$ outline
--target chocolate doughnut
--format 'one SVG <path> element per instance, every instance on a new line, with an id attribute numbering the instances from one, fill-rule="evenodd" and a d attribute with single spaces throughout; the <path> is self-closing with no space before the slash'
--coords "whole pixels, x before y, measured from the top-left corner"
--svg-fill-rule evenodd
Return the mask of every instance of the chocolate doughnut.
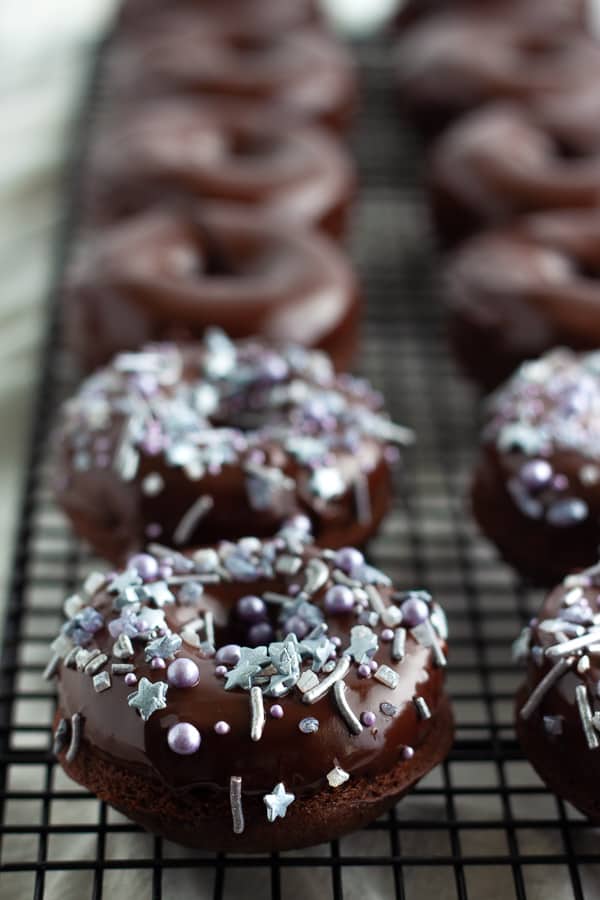
<path id="1" fill-rule="evenodd" d="M 274 35 L 263 34 L 249 37 L 241 31 L 212 27 L 191 15 L 168 18 L 159 28 L 150 28 L 124 36 L 110 52 L 105 73 L 106 94 L 111 104 L 123 104 L 126 110 L 146 98 L 181 96 L 193 97 L 230 114 L 232 118 L 252 112 L 260 114 L 267 110 L 287 124 L 294 121 L 314 121 L 338 131 L 346 129 L 351 123 L 356 102 L 357 86 L 352 57 L 340 42 L 322 30 L 306 27 Z"/>
<path id="2" fill-rule="evenodd" d="M 592 567 L 578 574 L 570 574 L 546 599 L 539 614 L 524 631 L 516 646 L 517 654 L 527 662 L 526 680 L 518 693 L 516 703 L 516 730 L 523 751 L 547 786 L 595 822 L 600 822 L 600 803 L 597 790 L 600 779 L 600 712 L 597 689 L 600 678 L 598 631 L 599 611 L 600 563 Z"/>
<path id="3" fill-rule="evenodd" d="M 446 266 L 444 300 L 449 312 L 449 329 L 452 343 L 459 361 L 467 374 L 488 389 L 495 387 L 508 376 L 523 362 L 541 355 L 555 346 L 566 346 L 579 350 L 597 349 L 600 344 L 600 212 L 583 210 L 542 213 L 519 220 L 512 228 L 489 232 L 473 237 L 462 246 Z"/>
<path id="4" fill-rule="evenodd" d="M 192 14 L 200 21 L 218 25 L 225 28 L 235 28 L 249 35 L 273 34 L 286 31 L 308 23 L 319 23 L 322 19 L 318 5 L 312 0 L 220 0 L 216 2 L 212 0 L 127 0 L 122 4 L 119 14 L 118 31 L 131 27 L 137 30 L 147 27 L 149 22 L 154 26 L 158 20 L 183 14 Z"/>
<path id="5" fill-rule="evenodd" d="M 408 30 L 399 40 L 396 47 L 396 83 L 401 106 L 416 125 L 426 134 L 435 134 L 459 116 L 487 102 L 503 99 L 533 105 L 555 97 L 567 104 L 581 93 L 595 96 L 594 85 L 600 75 L 600 47 L 578 28 L 557 27 L 551 19 L 543 25 L 507 13 L 503 3 L 492 17 L 487 6 L 479 12 L 462 8 L 446 14 L 428 18 Z"/>
<path id="6" fill-rule="evenodd" d="M 147 104 L 131 110 L 120 121 L 103 123 L 92 149 L 84 183 L 83 217 L 94 225 L 111 223 L 153 207 L 173 207 L 200 211 L 212 205 L 225 206 L 233 212 L 251 210 L 253 217 L 275 225 L 290 225 L 321 228 L 335 237 L 342 237 L 346 229 L 349 209 L 356 187 L 355 169 L 349 155 L 329 133 L 306 125 L 284 127 L 270 116 L 229 118 L 204 109 L 197 102 L 168 100 Z"/>
<path id="7" fill-rule="evenodd" d="M 484 534 L 496 545 L 503 557 L 521 573 L 539 583 L 553 584 L 570 572 L 591 564 L 596 560 L 600 541 L 600 352 L 579 355 L 561 348 L 522 366 L 512 378 L 490 398 L 480 455 L 475 471 L 472 488 L 473 512 Z"/>
<path id="8" fill-rule="evenodd" d="M 130 559 L 126 570 L 107 577 L 93 572 L 79 594 L 66 601 L 68 621 L 55 641 L 47 676 L 57 675 L 59 696 L 54 750 L 68 775 L 147 829 L 176 842 L 205 849 L 249 851 L 284 850 L 328 841 L 379 816 L 447 754 L 452 740 L 452 716 L 443 685 L 447 635 L 444 613 L 425 591 L 398 591 L 384 573 L 366 564 L 360 552 L 350 547 L 336 552 L 312 548 L 304 528 L 290 524 L 273 540 L 244 539 L 186 557 L 165 548 Z"/>
<path id="9" fill-rule="evenodd" d="M 222 331 L 210 330 L 201 344 L 153 344 L 138 352 L 118 355 L 109 366 L 90 377 L 65 407 L 58 435 L 56 496 L 78 535 L 85 538 L 102 557 L 118 562 L 152 538 L 184 548 L 249 534 L 271 536 L 289 515 L 304 514 L 310 518 L 320 545 L 363 544 L 376 530 L 390 504 L 390 460 L 398 455 L 395 445 L 410 442 L 413 433 L 392 423 L 381 411 L 381 399 L 364 380 L 335 375 L 326 355 L 290 344 L 280 349 L 255 339 L 233 344 Z"/>
<path id="10" fill-rule="evenodd" d="M 448 129 L 436 143 L 432 152 L 429 188 L 434 221 L 441 239 L 449 245 L 487 226 L 506 222 L 523 213 L 560 209 L 596 209 L 600 207 L 600 129 L 596 123 L 596 143 L 592 141 L 591 129 L 584 135 L 574 131 L 567 133 L 558 130 L 556 108 L 554 121 L 545 121 L 531 112 L 510 104 L 498 104 L 482 108 L 467 115 Z"/>
<path id="11" fill-rule="evenodd" d="M 219 325 L 235 338 L 259 334 L 271 339 L 316 346 L 330 353 L 336 365 L 342 369 L 355 354 L 358 338 L 360 303 L 356 278 L 345 255 L 323 236 L 297 229 L 264 225 L 250 216 L 215 208 L 196 217 L 179 213 L 149 213 L 113 227 L 83 245 L 68 272 L 64 294 L 68 342 L 83 366 L 89 370 L 107 361 L 118 351 L 138 348 L 146 342 L 200 337 L 208 326 Z"/>

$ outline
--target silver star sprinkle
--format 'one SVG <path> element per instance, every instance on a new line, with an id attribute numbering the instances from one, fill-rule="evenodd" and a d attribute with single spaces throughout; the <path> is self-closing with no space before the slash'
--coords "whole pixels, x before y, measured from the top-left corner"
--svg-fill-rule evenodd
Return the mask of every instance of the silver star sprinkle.
<path id="1" fill-rule="evenodd" d="M 272 793 L 265 795 L 263 799 L 267 810 L 267 817 L 269 822 L 274 822 L 277 817 L 284 818 L 288 808 L 295 799 L 295 795 L 286 791 L 284 784 L 281 782 L 274 787 Z"/>
<path id="2" fill-rule="evenodd" d="M 169 633 L 149 642 L 145 648 L 145 657 L 146 661 L 156 658 L 168 659 L 173 658 L 182 645 L 182 638 L 178 635 L 173 633 Z"/>
<path id="3" fill-rule="evenodd" d="M 252 684 L 252 680 L 255 675 L 259 674 L 263 666 L 269 662 L 267 647 L 260 646 L 255 648 L 241 647 L 241 653 L 239 662 L 233 669 L 228 672 L 225 685 L 226 691 L 238 687 L 249 690 Z"/>
<path id="4" fill-rule="evenodd" d="M 363 625 L 356 625 L 351 630 L 351 641 L 350 645 L 343 654 L 352 656 L 357 664 L 368 663 L 378 648 L 378 640 L 376 635 L 370 627 Z"/>
<path id="5" fill-rule="evenodd" d="M 144 721 L 148 720 L 152 714 L 158 710 L 166 707 L 166 697 L 168 686 L 166 682 L 159 681 L 153 684 L 149 679 L 142 677 L 139 683 L 137 690 L 128 695 L 128 705 L 139 710 L 141 716 Z"/>

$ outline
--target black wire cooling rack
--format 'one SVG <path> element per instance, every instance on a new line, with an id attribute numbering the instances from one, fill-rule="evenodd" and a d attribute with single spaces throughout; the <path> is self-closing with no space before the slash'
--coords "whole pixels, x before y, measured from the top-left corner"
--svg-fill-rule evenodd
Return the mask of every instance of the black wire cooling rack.
<path id="1" fill-rule="evenodd" d="M 364 83 L 363 108 L 355 143 L 362 174 L 362 195 L 352 249 L 364 279 L 367 303 L 361 368 L 384 393 L 393 418 L 416 428 L 419 440 L 398 480 L 394 509 L 372 549 L 373 558 L 402 584 L 428 587 L 447 608 L 452 629 L 449 681 L 458 727 L 453 754 L 390 813 L 361 832 L 310 850 L 258 856 L 212 854 L 190 851 L 146 834 L 64 777 L 49 752 L 54 701 L 52 686 L 41 680 L 50 641 L 62 621 L 61 603 L 93 563 L 86 551 L 74 541 L 50 497 L 49 438 L 55 408 L 73 383 L 58 337 L 58 290 L 54 292 L 28 459 L 0 667 L 0 896 L 5 900 L 123 897 L 146 898 L 279 898 L 373 900 L 381 898 L 487 900 L 580 900 L 600 897 L 600 834 L 573 810 L 546 791 L 520 753 L 512 729 L 512 696 L 520 675 L 511 662 L 509 645 L 540 600 L 516 580 L 477 536 L 465 510 L 464 493 L 476 438 L 477 409 L 474 397 L 456 375 L 447 353 L 431 272 L 435 267 L 419 183 L 419 147 L 399 125 L 393 102 L 388 49 L 382 42 L 357 47 Z M 60 239 L 58 277 L 70 242 L 69 233 Z"/>

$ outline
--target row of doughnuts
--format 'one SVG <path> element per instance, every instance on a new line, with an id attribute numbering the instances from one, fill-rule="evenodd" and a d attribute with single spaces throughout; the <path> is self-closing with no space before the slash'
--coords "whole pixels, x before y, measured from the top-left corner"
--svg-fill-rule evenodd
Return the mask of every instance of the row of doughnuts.
<path id="1" fill-rule="evenodd" d="M 600 713 L 597 702 L 600 679 L 599 602 L 600 486 L 600 338 L 598 317 L 600 257 L 600 165 L 596 86 L 600 63 L 600 45 L 586 32 L 583 3 L 408 3 L 397 48 L 398 88 L 405 111 L 428 139 L 435 137 L 430 156 L 429 188 L 433 220 L 443 246 L 448 250 L 443 285 L 451 342 L 463 370 L 486 390 L 495 389 L 486 402 L 482 443 L 472 482 L 471 505 L 476 521 L 507 562 L 533 582 L 557 586 L 516 643 L 516 656 L 527 663 L 527 675 L 515 702 L 516 731 L 524 751 L 547 785 L 594 821 L 600 821 L 596 792 L 600 770 Z"/>
<path id="2" fill-rule="evenodd" d="M 354 180 L 353 166 L 336 136 L 349 122 L 356 88 L 347 53 L 327 32 L 310 0 L 133 0 L 126 0 L 105 62 L 99 113 L 83 178 L 81 247 L 64 285 L 64 320 L 70 346 L 89 375 L 64 407 L 57 435 L 55 493 L 76 534 L 116 568 L 110 573 L 94 571 L 64 605 L 66 622 L 55 639 L 45 677 L 57 679 L 58 695 L 53 748 L 65 772 L 145 828 L 202 850 L 278 851 L 329 840 L 380 815 L 447 754 L 453 737 L 452 711 L 443 687 L 448 638 L 444 613 L 427 591 L 395 584 L 359 550 L 377 530 L 389 506 L 392 466 L 414 434 L 389 420 L 379 395 L 365 380 L 339 372 L 352 358 L 358 335 L 358 288 L 348 260 L 331 239 L 343 237 Z"/>

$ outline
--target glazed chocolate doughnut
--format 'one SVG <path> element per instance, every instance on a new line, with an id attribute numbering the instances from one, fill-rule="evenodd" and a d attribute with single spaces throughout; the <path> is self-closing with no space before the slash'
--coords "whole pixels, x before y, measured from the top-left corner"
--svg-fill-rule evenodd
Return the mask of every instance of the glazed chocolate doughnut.
<path id="1" fill-rule="evenodd" d="M 281 850 L 326 842 L 379 816 L 447 754 L 452 740 L 452 716 L 443 685 L 447 634 L 444 613 L 425 591 L 397 591 L 383 573 L 365 564 L 361 552 L 349 547 L 337 552 L 313 549 L 303 528 L 287 526 L 275 540 L 244 539 L 186 557 L 159 547 L 162 558 L 146 553 L 130 559 L 127 570 L 108 577 L 93 572 L 80 594 L 66 601 L 69 620 L 53 645 L 54 655 L 45 674 L 58 676 L 59 701 L 54 748 L 66 773 L 145 828 L 180 843 L 205 849 L 249 851 Z"/>
<path id="2" fill-rule="evenodd" d="M 116 356 L 111 365 L 90 377 L 65 407 L 58 439 L 56 496 L 78 535 L 87 539 L 100 556 L 119 562 L 151 538 L 174 544 L 180 549 L 244 535 L 271 536 L 288 516 L 300 513 L 309 516 L 320 545 L 363 544 L 376 530 L 389 504 L 391 459 L 398 454 L 395 445 L 410 442 L 413 433 L 392 423 L 381 411 L 381 398 L 362 380 L 335 375 L 326 355 L 290 344 L 281 349 L 254 339 L 234 344 L 222 332 L 210 330 L 201 344 L 163 344 Z"/>
<path id="3" fill-rule="evenodd" d="M 503 99 L 533 105 L 557 97 L 568 106 L 572 98 L 582 94 L 595 96 L 594 86 L 600 74 L 600 46 L 579 29 L 558 28 L 549 21 L 546 27 L 507 15 L 504 8 L 494 16 L 486 15 L 487 7 L 479 13 L 463 9 L 427 19 L 411 28 L 398 40 L 396 48 L 396 83 L 402 108 L 425 134 L 435 134 L 459 116 L 487 102 Z"/>
<path id="4" fill-rule="evenodd" d="M 442 240 L 451 244 L 487 226 L 506 222 L 523 213 L 562 209 L 597 209 L 600 205 L 600 143 L 593 143 L 590 129 L 584 138 L 590 143 L 582 145 L 577 141 L 584 136 L 575 132 L 571 134 L 560 133 L 550 121 L 545 122 L 518 106 L 499 104 L 488 106 L 469 114 L 449 128 L 433 148 L 430 172 L 430 197 L 435 225 Z"/>
<path id="5" fill-rule="evenodd" d="M 138 30 L 147 27 L 149 22 L 154 25 L 157 19 L 186 14 L 192 14 L 199 20 L 227 28 L 234 28 L 249 35 L 259 35 L 283 32 L 308 23 L 321 23 L 322 19 L 318 5 L 312 0 L 220 0 L 216 2 L 212 0 L 127 0 L 122 5 L 119 16 L 118 31 L 130 26 Z"/>
<path id="6" fill-rule="evenodd" d="M 252 210 L 252 216 L 272 224 L 317 227 L 336 237 L 343 237 L 356 184 L 355 170 L 349 155 L 329 133 L 310 126 L 284 127 L 269 117 L 228 119 L 205 110 L 197 103 L 169 100 L 145 105 L 131 111 L 120 121 L 103 124 L 93 145 L 84 183 L 83 217 L 94 225 L 111 223 L 153 207 L 175 207 L 195 211 L 214 205 L 225 206 L 233 212 Z"/>
<path id="7" fill-rule="evenodd" d="M 486 536 L 495 543 L 503 557 L 521 573 L 539 583 L 553 584 L 570 572 L 591 564 L 596 560 L 600 541 L 600 352 L 579 355 L 561 348 L 521 367 L 508 383 L 491 397 L 481 450 L 472 485 L 472 499 L 474 515 Z"/>
<path id="8" fill-rule="evenodd" d="M 199 338 L 210 325 L 219 325 L 235 338 L 258 334 L 277 341 L 291 341 L 329 351 L 337 367 L 342 368 L 353 358 L 358 342 L 360 303 L 357 281 L 346 257 L 326 237 L 296 229 L 263 225 L 250 216 L 215 208 L 196 218 L 180 213 L 149 213 L 109 229 L 83 245 L 68 273 L 64 294 L 68 343 L 86 371 L 109 361 L 117 351 L 138 349 L 145 342 Z"/>
<path id="9" fill-rule="evenodd" d="M 597 688 L 600 678 L 598 629 L 599 611 L 600 563 L 580 573 L 569 575 L 547 598 L 539 615 L 523 633 L 517 644 L 517 653 L 527 661 L 527 678 L 516 697 L 516 731 L 524 752 L 544 782 L 555 792 L 596 822 L 600 822 L 600 805 L 597 788 L 600 781 L 600 714 Z"/>
<path id="10" fill-rule="evenodd" d="M 488 389 L 494 388 L 526 360 L 534 358 L 557 346 L 567 346 L 581 351 L 600 348 L 600 211 L 583 210 L 542 213 L 519 220 L 512 228 L 484 233 L 467 241 L 448 263 L 445 272 L 445 303 L 449 311 L 449 332 L 457 357 L 466 373 Z"/>
<path id="11" fill-rule="evenodd" d="M 105 74 L 106 95 L 111 104 L 124 104 L 125 111 L 145 98 L 184 96 L 202 99 L 204 105 L 212 102 L 218 110 L 227 112 L 232 118 L 254 112 L 259 115 L 268 110 L 284 122 L 301 121 L 318 122 L 337 131 L 346 129 L 351 123 L 356 103 L 357 87 L 353 62 L 349 52 L 339 41 L 320 29 L 305 27 L 275 35 L 249 36 L 235 30 L 210 27 L 192 16 L 169 17 L 160 28 L 149 28 L 122 38 L 110 52 Z"/>

